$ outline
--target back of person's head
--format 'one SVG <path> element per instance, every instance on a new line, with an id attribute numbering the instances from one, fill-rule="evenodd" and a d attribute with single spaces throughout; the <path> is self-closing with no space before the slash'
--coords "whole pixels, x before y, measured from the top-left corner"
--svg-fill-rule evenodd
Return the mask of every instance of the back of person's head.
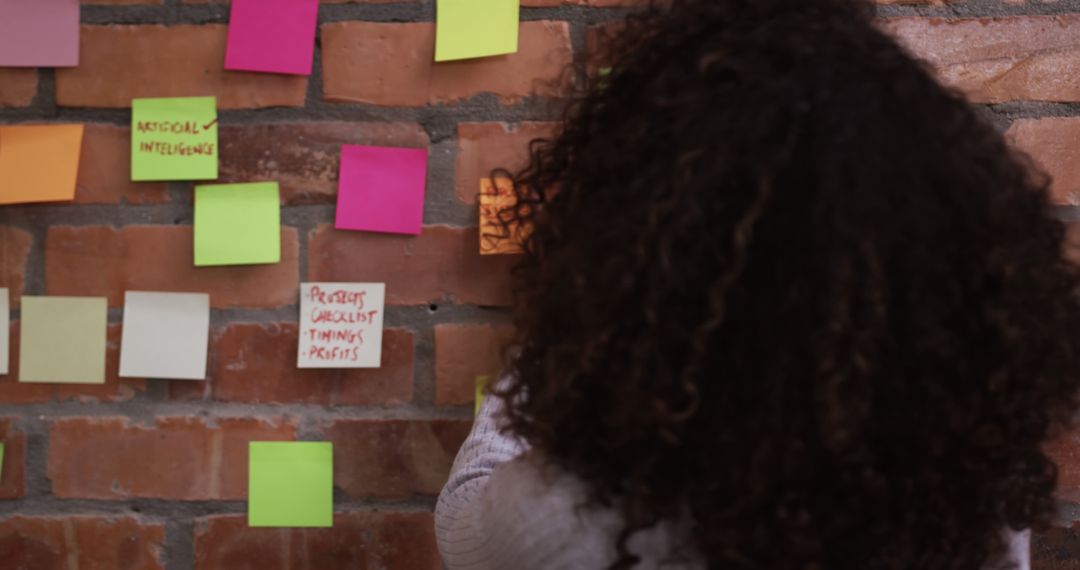
<path id="1" fill-rule="evenodd" d="M 941 86 L 927 69 L 876 27 L 871 9 L 855 0 L 676 0 L 632 18 L 612 44 L 612 71 L 579 93 L 556 140 L 534 143 L 531 166 L 514 177 L 521 219 L 534 225 L 519 272 L 517 322 L 520 331 L 512 364 L 510 428 L 587 484 L 591 504 L 616 506 L 625 518 L 618 568 L 634 566 L 625 542 L 636 530 L 685 516 L 692 521 L 694 548 L 713 569 L 975 569 L 1003 557 L 1003 531 L 1038 525 L 1052 517 L 1055 468 L 1040 446 L 1072 413 L 1080 380 L 1080 311 L 1074 297 L 1078 274 L 1062 257 L 1063 226 L 1050 217 L 1045 182 L 960 95 Z"/>

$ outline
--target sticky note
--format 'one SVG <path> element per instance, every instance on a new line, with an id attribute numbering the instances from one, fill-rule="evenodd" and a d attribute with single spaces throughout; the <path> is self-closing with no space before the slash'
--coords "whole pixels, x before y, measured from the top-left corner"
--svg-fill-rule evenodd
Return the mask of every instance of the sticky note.
<path id="1" fill-rule="evenodd" d="M 0 375 L 5 375 L 9 373 L 9 360 L 10 340 L 9 336 L 10 326 L 10 300 L 8 288 L 0 288 Z"/>
<path id="2" fill-rule="evenodd" d="M 232 0 L 225 64 L 225 69 L 300 75 L 311 75 L 318 11 L 318 0 Z"/>
<path id="3" fill-rule="evenodd" d="M 80 0 L 0 0 L 0 67 L 73 67 L 79 64 L 79 38 Z"/>
<path id="4" fill-rule="evenodd" d="M 437 0 L 437 23 L 435 60 L 439 62 L 475 58 L 514 53 L 518 51 L 519 0 Z"/>
<path id="5" fill-rule="evenodd" d="M 84 128 L 83 124 L 73 125 L 24 125 L 0 127 L 0 204 L 69 201 L 74 199 Z"/>
<path id="6" fill-rule="evenodd" d="M 196 266 L 263 264 L 279 263 L 281 253 L 279 189 L 277 182 L 196 186 L 195 191 L 194 222 L 194 262 Z"/>
<path id="7" fill-rule="evenodd" d="M 484 391 L 489 380 L 489 376 L 477 376 L 475 379 L 475 405 L 474 416 L 478 415 L 482 405 L 484 397 Z"/>
<path id="8" fill-rule="evenodd" d="M 378 368 L 381 364 L 381 356 L 385 287 L 384 283 L 301 283 L 300 332 L 298 354 L 298 368 Z"/>
<path id="9" fill-rule="evenodd" d="M 0 478 L 2 478 L 3 468 L 3 463 L 5 452 L 5 445 L 2 443 L 0 443 Z"/>
<path id="10" fill-rule="evenodd" d="M 420 149 L 345 145 L 342 151 L 335 227 L 341 229 L 417 235 L 421 232 L 426 181 L 427 149 Z"/>
<path id="11" fill-rule="evenodd" d="M 210 318 L 209 295 L 200 293 L 179 293 L 126 291 L 125 295 L 119 376 L 124 377 L 193 380 L 205 380 Z"/>
<path id="12" fill-rule="evenodd" d="M 134 99 L 132 103 L 132 140 L 131 175 L 133 181 L 212 180 L 218 178 L 218 135 L 216 98 L 211 97 Z"/>
<path id="13" fill-rule="evenodd" d="M 65 297 L 23 296 L 21 303 L 21 326 L 19 368 L 19 381 L 33 383 L 57 383 L 100 384 L 105 382 L 106 332 L 107 322 L 107 299 L 103 297 Z"/>
<path id="14" fill-rule="evenodd" d="M 515 206 L 517 202 L 513 189 L 513 184 L 509 179 L 499 178 L 495 180 L 484 178 L 481 182 L 479 198 L 479 211 L 480 227 L 479 231 L 480 253 L 484 255 L 522 253 L 522 242 L 527 238 L 529 231 L 516 221 L 511 221 L 504 226 L 499 213 Z M 512 212 L 507 211 L 502 217 L 511 217 Z"/>
<path id="15" fill-rule="evenodd" d="M 249 447 L 249 504 L 248 519 L 250 527 L 331 527 L 333 522 L 333 450 L 331 442 L 250 442 Z"/>

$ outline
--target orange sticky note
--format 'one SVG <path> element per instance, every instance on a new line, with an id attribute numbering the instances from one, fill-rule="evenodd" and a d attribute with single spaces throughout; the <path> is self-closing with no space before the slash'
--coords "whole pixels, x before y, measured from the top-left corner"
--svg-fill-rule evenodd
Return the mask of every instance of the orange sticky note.
<path id="1" fill-rule="evenodd" d="M 521 244 L 529 233 L 518 224 L 512 223 L 504 227 L 499 217 L 500 212 L 515 205 L 518 201 L 514 194 L 512 181 L 505 178 L 492 179 L 484 177 L 481 181 L 479 201 L 480 231 L 480 251 L 481 255 L 502 254 L 514 254 L 522 252 Z"/>
<path id="2" fill-rule="evenodd" d="M 0 204 L 67 201 L 74 200 L 76 183 L 84 126 L 79 125 L 17 125 L 0 127 Z"/>

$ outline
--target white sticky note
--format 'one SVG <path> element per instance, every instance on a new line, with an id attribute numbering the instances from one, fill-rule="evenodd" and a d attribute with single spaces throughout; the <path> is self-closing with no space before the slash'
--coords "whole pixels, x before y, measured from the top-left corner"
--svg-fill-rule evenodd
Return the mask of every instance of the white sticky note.
<path id="1" fill-rule="evenodd" d="M 9 288 L 0 288 L 0 375 L 5 375 L 9 373 L 9 360 L 10 340 L 9 336 L 10 328 L 10 309 Z"/>
<path id="2" fill-rule="evenodd" d="M 381 350 L 385 293 L 385 283 L 302 283 L 299 326 L 298 368 L 377 368 L 381 366 Z"/>
<path id="3" fill-rule="evenodd" d="M 120 377 L 205 380 L 206 374 L 210 314 L 209 295 L 198 293 L 174 293 L 126 291 L 125 299 L 120 365 Z"/>

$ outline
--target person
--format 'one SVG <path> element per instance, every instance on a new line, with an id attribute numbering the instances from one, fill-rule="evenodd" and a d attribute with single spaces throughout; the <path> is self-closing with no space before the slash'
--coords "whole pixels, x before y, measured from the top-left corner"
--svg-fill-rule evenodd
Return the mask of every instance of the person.
<path id="1" fill-rule="evenodd" d="M 1048 205 L 1047 180 L 974 108 L 876 26 L 872 7 L 857 0 L 674 0 L 634 13 L 610 43 L 610 71 L 575 90 L 558 135 L 531 143 L 529 166 L 511 176 L 517 203 L 500 213 L 505 230 L 530 227 L 515 274 L 515 338 L 507 349 L 508 368 L 487 397 L 437 504 L 435 534 L 448 569 L 669 569 L 872 570 L 1027 568 L 1026 529 L 1047 524 L 1054 512 L 1055 465 L 1041 447 L 1067 427 L 1080 385 L 1080 309 L 1077 301 L 1078 271 L 1063 255 L 1064 229 Z"/>

